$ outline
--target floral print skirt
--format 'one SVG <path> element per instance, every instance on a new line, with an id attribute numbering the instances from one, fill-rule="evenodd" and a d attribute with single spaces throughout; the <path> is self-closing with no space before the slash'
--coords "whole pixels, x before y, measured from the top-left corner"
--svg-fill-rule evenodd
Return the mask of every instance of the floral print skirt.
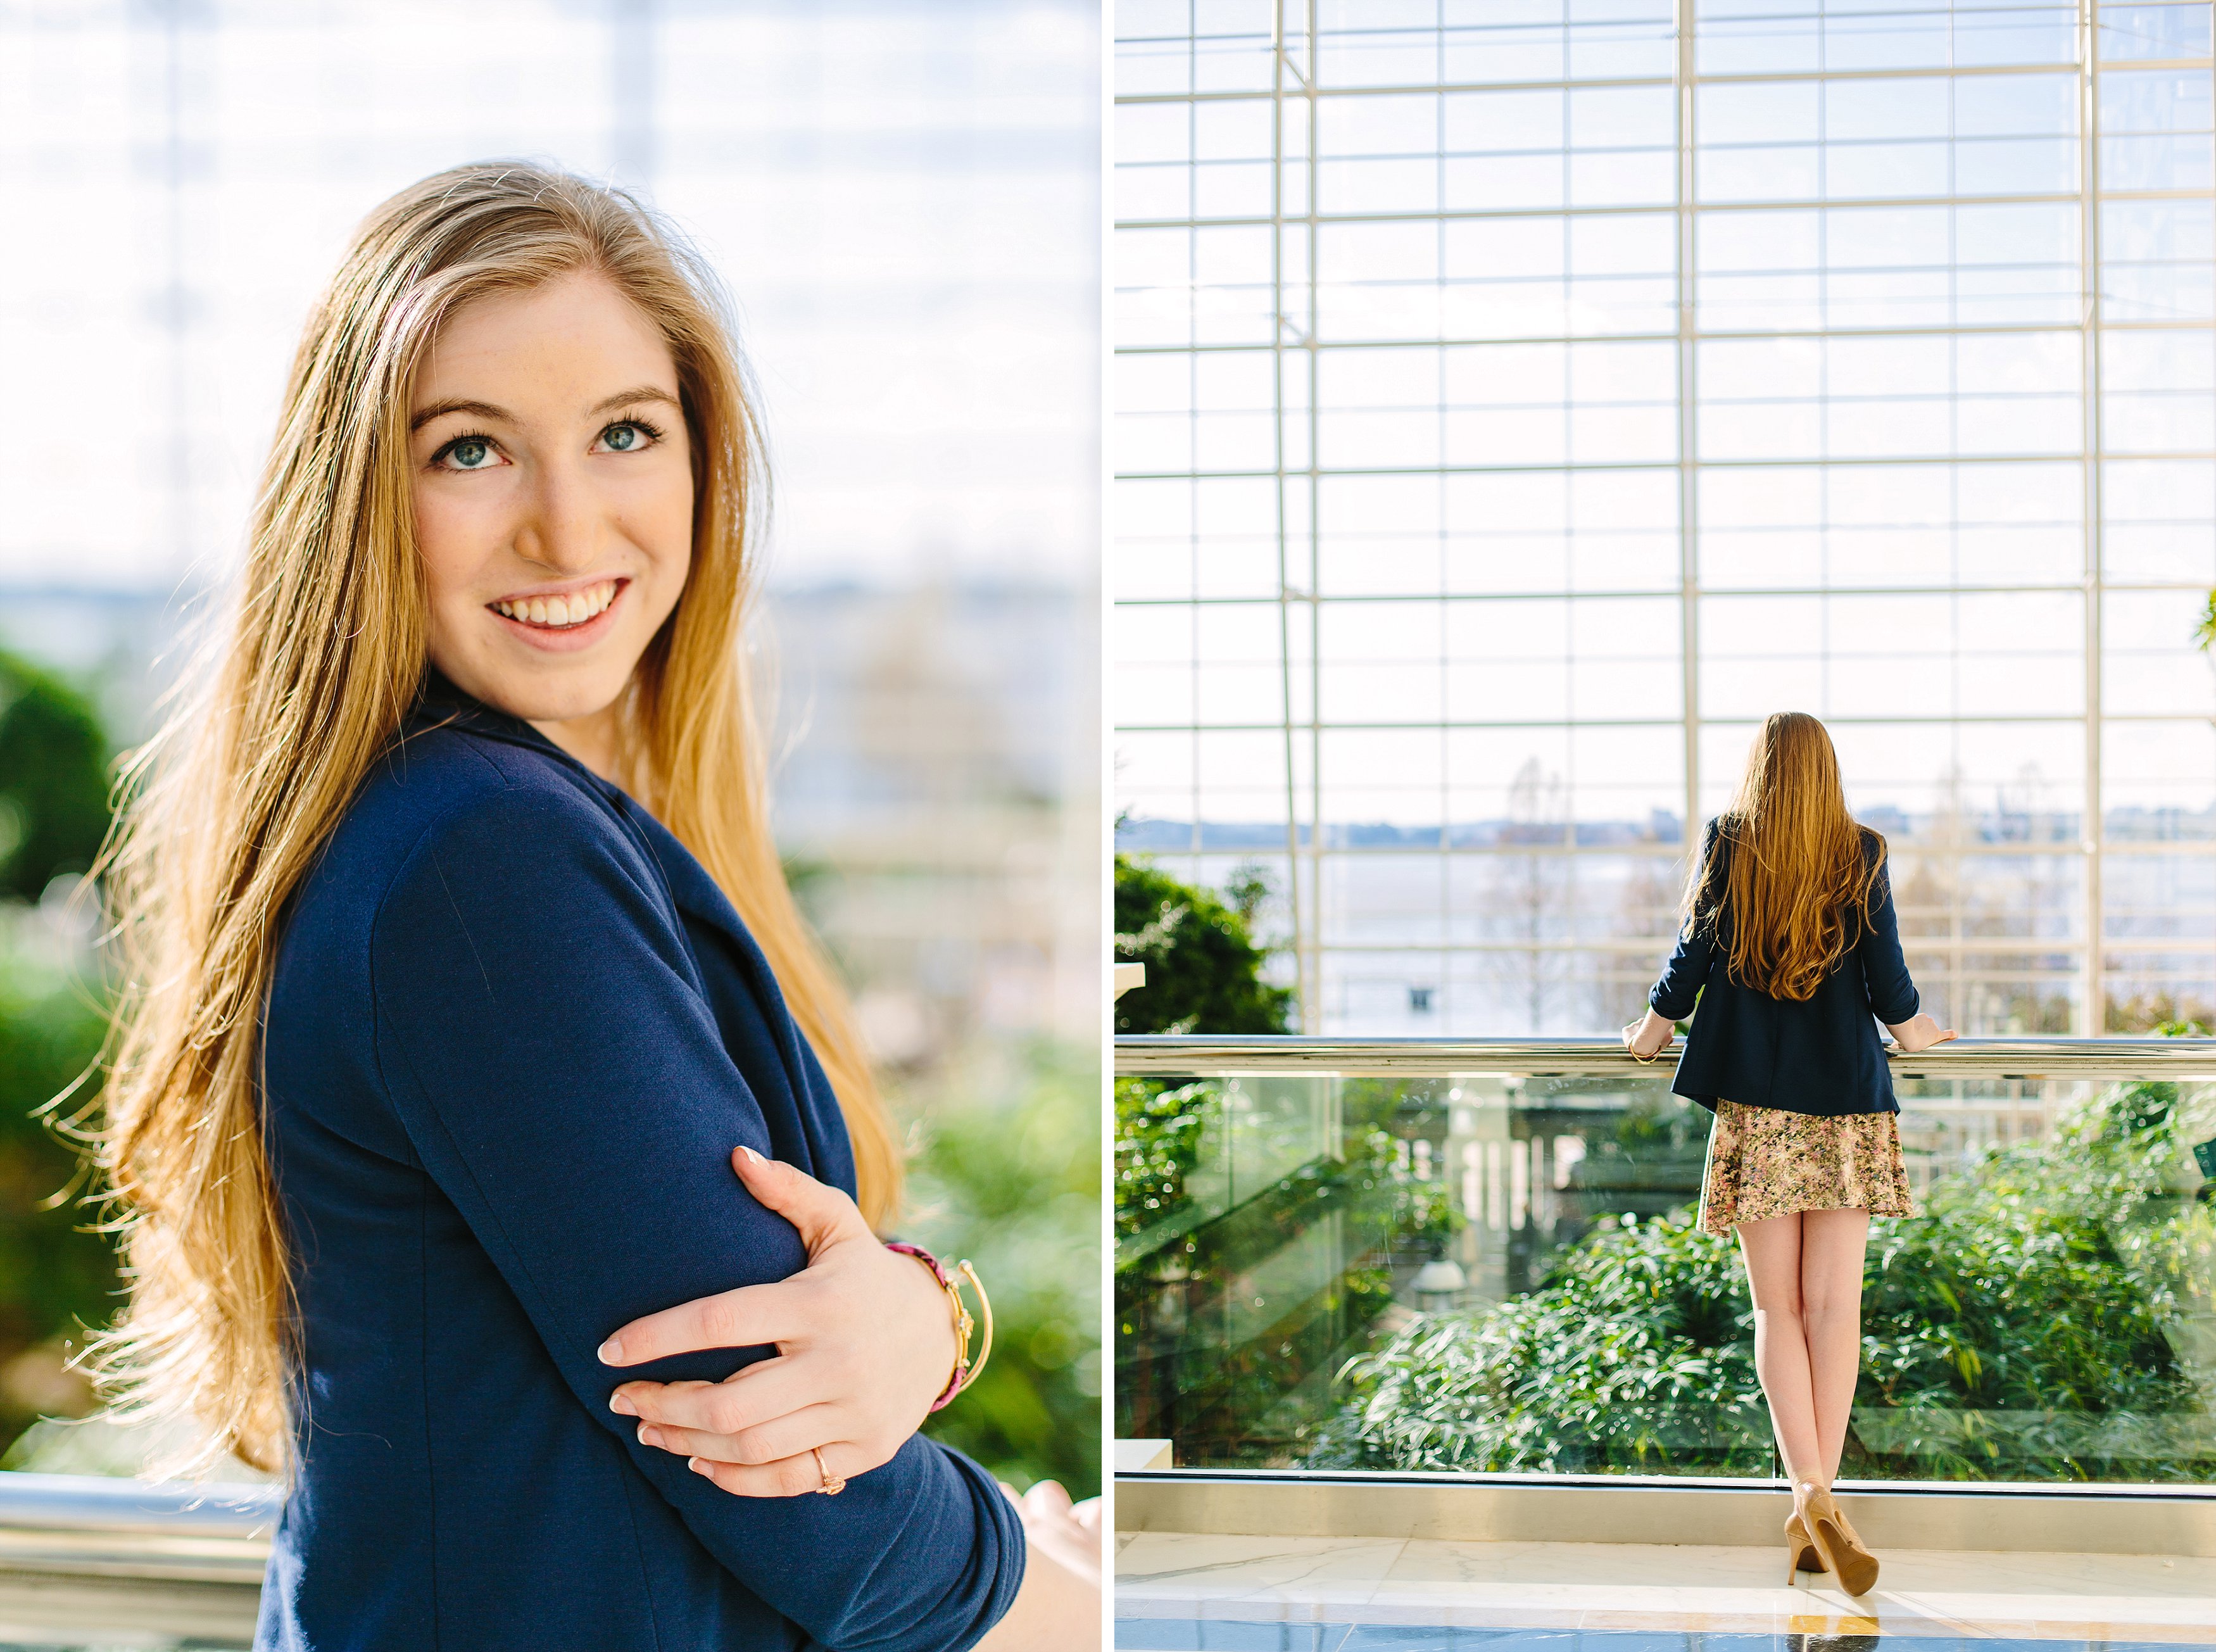
<path id="1" fill-rule="evenodd" d="M 1737 1224 L 1808 1211 L 1862 1207 L 1873 1216 L 1905 1217 L 1914 1213 L 1898 1134 L 1898 1115 L 1890 1112 L 1816 1117 L 1719 1100 L 1708 1145 L 1699 1224 L 1708 1233 L 1728 1237 Z"/>

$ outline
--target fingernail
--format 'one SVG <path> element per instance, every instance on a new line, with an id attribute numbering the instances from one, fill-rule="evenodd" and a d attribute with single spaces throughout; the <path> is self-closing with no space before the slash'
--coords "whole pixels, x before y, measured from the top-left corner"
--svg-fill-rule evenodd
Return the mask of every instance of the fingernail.
<path id="1" fill-rule="evenodd" d="M 749 1162 L 761 1163 L 766 1162 L 762 1156 L 751 1148 L 742 1144 L 739 1150 Z"/>
<path id="2" fill-rule="evenodd" d="M 650 1425 L 642 1424 L 637 1432 L 638 1441 L 643 1445 L 659 1448 L 662 1444 L 662 1439 L 658 1430 Z"/>
<path id="3" fill-rule="evenodd" d="M 703 1460 L 697 1458 L 690 1458 L 687 1462 L 688 1468 L 699 1474 L 708 1476 L 711 1472 L 709 1467 Z"/>
<path id="4" fill-rule="evenodd" d="M 598 1356 L 604 1364 L 619 1364 L 623 1356 L 623 1345 L 619 1338 L 611 1337 L 601 1345 L 598 1351 Z"/>
<path id="5" fill-rule="evenodd" d="M 636 1408 L 630 1399 L 620 1391 L 612 1396 L 609 1402 L 611 1410 L 618 1415 L 634 1416 L 637 1415 Z"/>

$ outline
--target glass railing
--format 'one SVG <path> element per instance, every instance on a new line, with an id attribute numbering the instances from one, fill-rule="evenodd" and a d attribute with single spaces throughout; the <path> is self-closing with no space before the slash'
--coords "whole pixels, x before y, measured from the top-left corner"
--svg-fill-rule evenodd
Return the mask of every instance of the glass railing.
<path id="1" fill-rule="evenodd" d="M 1126 1038 L 1117 1040 L 1117 1431 L 1119 1439 L 1170 1440 L 1177 1466 L 1772 1477 L 1778 1467 L 1753 1366 L 1750 1308 L 1734 1245 L 1694 1225 L 1710 1114 L 1669 1092 L 1671 1064 L 1635 1065 L 1613 1039 L 1530 1041 Z M 1858 1480 L 2216 1482 L 2216 1039 L 1967 1039 L 1893 1063 L 1917 1216 L 1874 1223 L 1865 1290 L 1862 1370 L 1842 1476 Z"/>

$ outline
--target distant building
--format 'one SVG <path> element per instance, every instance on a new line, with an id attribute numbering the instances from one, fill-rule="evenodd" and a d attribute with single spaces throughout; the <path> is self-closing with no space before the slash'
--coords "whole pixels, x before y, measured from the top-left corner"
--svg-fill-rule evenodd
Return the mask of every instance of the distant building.
<path id="1" fill-rule="evenodd" d="M 899 593 L 846 588 L 773 595 L 763 640 L 777 679 L 775 792 L 780 841 L 795 860 L 803 897 L 856 984 L 865 1028 L 882 1059 L 896 1065 L 922 1063 L 974 1032 L 1050 1032 L 1085 1039 L 1099 1029 L 1101 965 L 1097 605 L 1089 592 L 970 585 Z"/>

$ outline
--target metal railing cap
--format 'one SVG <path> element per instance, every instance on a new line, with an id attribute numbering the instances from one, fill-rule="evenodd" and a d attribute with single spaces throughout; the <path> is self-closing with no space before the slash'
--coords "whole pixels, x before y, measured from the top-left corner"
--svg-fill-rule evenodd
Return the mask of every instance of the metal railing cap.
<path id="1" fill-rule="evenodd" d="M 151 1482 L 135 1479 L 10 1471 L 0 1472 L 0 1528 L 245 1538 L 265 1534 L 275 1520 L 283 1504 L 284 1492 L 275 1484 L 228 1482 Z"/>
<path id="2" fill-rule="evenodd" d="M 1358 1076 L 1502 1074 L 1525 1076 L 1628 1076 L 1645 1074 L 1668 1078 L 1674 1064 L 1669 1054 L 1653 1064 L 1636 1062 L 1613 1036 L 1547 1039 L 1435 1038 L 1354 1039 L 1301 1036 L 1123 1035 L 1115 1039 L 1115 1072 L 1118 1076 L 1202 1077 L 1265 1076 Z M 1959 1039 L 1914 1056 L 1889 1052 L 1889 1065 L 1895 1078 L 2216 1080 L 2216 1039 L 2039 1037 Z"/>

